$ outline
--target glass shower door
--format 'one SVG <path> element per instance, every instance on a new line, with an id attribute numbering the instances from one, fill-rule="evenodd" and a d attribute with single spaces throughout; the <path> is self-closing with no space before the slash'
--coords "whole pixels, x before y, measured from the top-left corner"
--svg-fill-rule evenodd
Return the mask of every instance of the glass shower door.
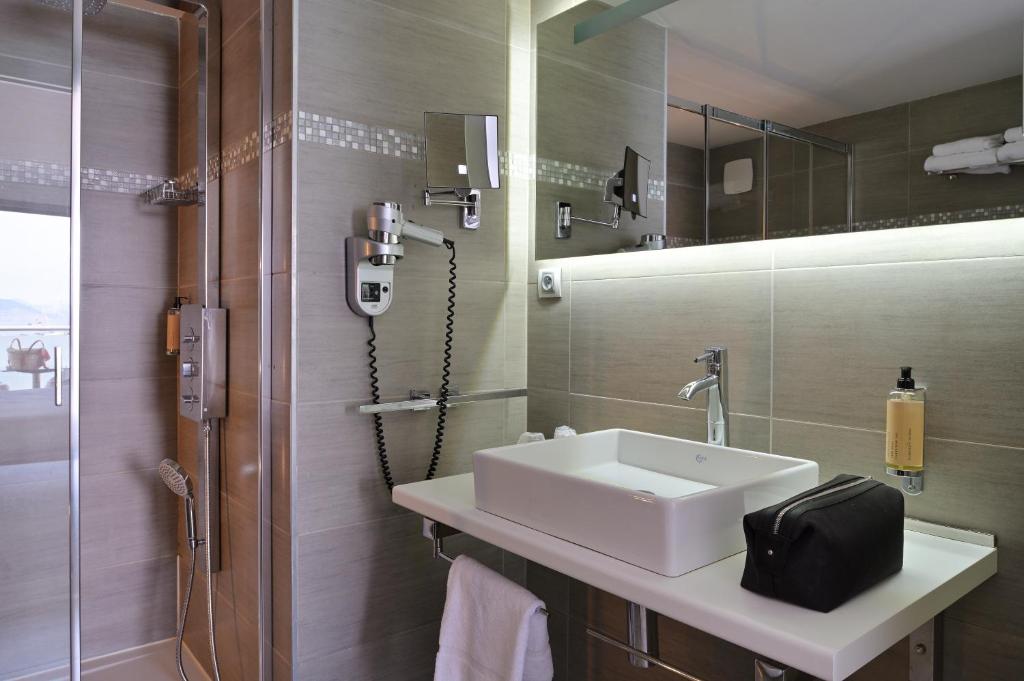
<path id="1" fill-rule="evenodd" d="M 70 658 L 69 517 L 69 413 L 68 383 L 70 316 L 70 214 L 72 13 L 31 0 L 7 0 L 0 4 L 0 681 L 41 673 L 38 678 L 68 679 Z"/>

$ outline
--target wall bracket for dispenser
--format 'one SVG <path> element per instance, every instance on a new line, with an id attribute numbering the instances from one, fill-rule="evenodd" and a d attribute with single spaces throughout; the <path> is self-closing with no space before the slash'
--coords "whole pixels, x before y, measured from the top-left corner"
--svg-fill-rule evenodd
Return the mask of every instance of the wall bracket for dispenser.
<path id="1" fill-rule="evenodd" d="M 887 467 L 886 473 L 899 479 L 903 492 L 911 496 L 916 496 L 921 494 L 924 490 L 924 471 L 908 471 Z"/>
<path id="2" fill-rule="evenodd" d="M 459 225 L 462 229 L 477 230 L 481 224 L 481 192 L 477 189 L 459 189 L 437 190 L 425 189 L 423 193 L 424 206 L 450 206 L 459 208 Z M 455 196 L 455 199 L 437 199 L 436 196 Z"/>

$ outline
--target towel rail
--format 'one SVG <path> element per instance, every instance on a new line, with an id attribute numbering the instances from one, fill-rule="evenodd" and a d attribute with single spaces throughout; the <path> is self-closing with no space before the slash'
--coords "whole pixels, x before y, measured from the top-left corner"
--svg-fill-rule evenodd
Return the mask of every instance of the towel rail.
<path id="1" fill-rule="evenodd" d="M 368 414 L 387 413 L 407 411 L 420 411 L 438 408 L 438 399 L 415 391 L 410 391 L 411 399 L 378 404 L 368 404 L 360 405 L 358 409 L 360 414 Z M 462 404 L 499 399 L 503 399 L 527 396 L 527 388 L 515 388 L 476 392 L 461 394 L 450 394 L 447 401 L 449 408 Z"/>
<path id="2" fill-rule="evenodd" d="M 692 675 L 658 658 L 636 648 L 588 627 L 585 632 L 590 636 L 628 653 L 632 657 L 638 658 L 644 661 L 657 666 L 688 681 L 706 681 L 706 680 Z"/>
<path id="3" fill-rule="evenodd" d="M 454 563 L 455 558 L 444 552 L 443 542 L 444 538 L 450 536 L 462 533 L 460 531 L 433 520 L 423 517 L 424 535 L 431 539 L 433 544 L 433 557 L 448 562 L 449 564 Z M 549 611 L 541 607 L 538 611 L 545 616 L 549 616 Z"/>

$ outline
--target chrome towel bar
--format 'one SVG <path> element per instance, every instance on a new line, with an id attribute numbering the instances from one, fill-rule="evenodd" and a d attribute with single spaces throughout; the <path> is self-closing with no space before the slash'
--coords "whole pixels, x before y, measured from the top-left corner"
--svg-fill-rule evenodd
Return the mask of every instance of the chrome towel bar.
<path id="1" fill-rule="evenodd" d="M 438 399 L 428 396 L 421 397 L 417 397 L 406 400 L 377 404 L 365 404 L 359 406 L 359 414 L 387 413 L 410 411 L 423 411 L 437 408 Z M 450 394 L 447 402 L 449 407 L 468 403 L 527 396 L 527 388 L 514 388 L 458 394 Z"/>
<path id="2" fill-rule="evenodd" d="M 455 558 L 444 552 L 443 541 L 445 537 L 451 536 L 462 533 L 460 531 L 433 520 L 423 517 L 424 535 L 431 539 L 433 544 L 433 558 L 445 561 L 450 564 L 454 562 Z M 538 611 L 545 616 L 549 616 L 549 612 L 541 607 Z"/>

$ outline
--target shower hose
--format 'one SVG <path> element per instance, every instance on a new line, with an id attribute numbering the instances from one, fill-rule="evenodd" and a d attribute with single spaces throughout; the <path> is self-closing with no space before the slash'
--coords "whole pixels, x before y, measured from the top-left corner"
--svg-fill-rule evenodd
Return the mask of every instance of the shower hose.
<path id="1" fill-rule="evenodd" d="M 456 273 L 456 255 L 454 241 L 444 238 L 444 244 L 450 252 L 447 306 L 440 392 L 437 402 L 438 416 L 433 448 L 425 479 L 430 481 L 435 476 L 440 459 L 444 438 L 448 405 L 450 375 L 451 371 L 455 309 Z M 393 489 L 394 483 L 385 442 L 382 416 L 379 412 L 373 414 L 375 437 L 381 473 L 389 491 Z M 376 351 L 376 334 L 374 328 L 374 317 L 368 317 L 370 336 L 367 344 L 369 349 L 370 384 L 373 404 L 380 404 L 380 395 Z"/>
<path id="2" fill-rule="evenodd" d="M 203 522 L 204 538 L 198 539 L 195 546 L 190 545 L 190 568 L 180 616 L 176 640 L 176 661 L 181 681 L 189 681 L 183 666 L 182 650 L 184 634 L 194 581 L 197 558 L 197 548 L 202 548 L 204 557 L 207 577 L 206 581 L 208 640 L 213 676 L 213 681 L 220 681 L 218 657 L 216 647 L 214 609 L 213 602 L 213 580 L 209 547 L 205 538 L 210 536 L 210 489 L 208 484 L 204 486 L 203 503 Z M 203 423 L 204 443 L 204 457 L 208 467 L 210 464 L 210 421 Z"/>

